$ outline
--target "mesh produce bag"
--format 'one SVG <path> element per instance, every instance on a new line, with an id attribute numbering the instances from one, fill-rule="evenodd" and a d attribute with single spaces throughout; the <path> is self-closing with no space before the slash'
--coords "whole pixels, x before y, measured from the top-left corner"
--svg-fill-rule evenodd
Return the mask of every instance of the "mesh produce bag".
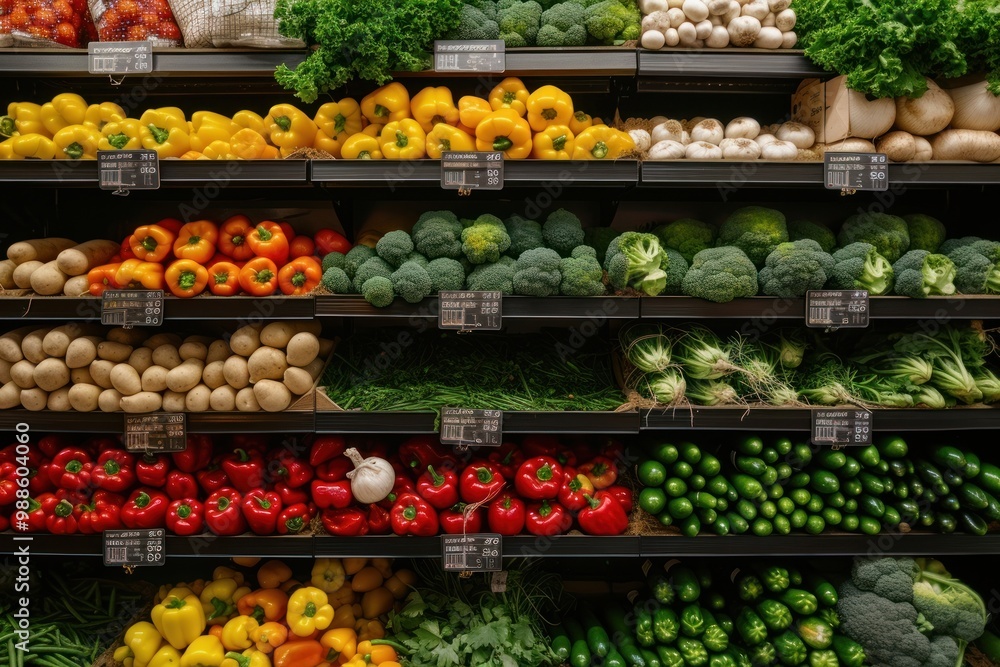
<path id="1" fill-rule="evenodd" d="M 282 37 L 278 32 L 278 22 L 274 18 L 275 0 L 169 0 L 187 48 L 204 48 L 209 47 L 228 48 L 305 48 L 301 40 Z"/>
<path id="2" fill-rule="evenodd" d="M 101 41 L 135 41 L 150 40 L 155 46 L 174 47 L 182 45 L 181 34 L 167 0 L 89 0 L 89 6 Z"/>
<path id="3" fill-rule="evenodd" d="M 96 37 L 86 0 L 0 0 L 0 47 L 59 47 L 80 48 Z"/>

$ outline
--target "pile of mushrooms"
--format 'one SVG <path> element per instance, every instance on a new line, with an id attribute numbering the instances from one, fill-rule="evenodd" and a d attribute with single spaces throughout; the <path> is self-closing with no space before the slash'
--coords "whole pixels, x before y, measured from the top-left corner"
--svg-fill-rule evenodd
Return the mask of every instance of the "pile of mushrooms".
<path id="1" fill-rule="evenodd" d="M 818 154 L 810 155 L 809 150 L 816 144 L 813 129 L 800 123 L 790 122 L 763 126 L 755 119 L 748 117 L 738 117 L 725 124 L 715 118 L 696 118 L 685 121 L 657 117 L 650 120 L 651 130 L 635 129 L 629 131 L 638 150 L 642 151 L 646 160 L 719 159 L 744 161 L 761 159 L 779 161 L 793 161 L 807 159 L 820 159 Z"/>
<path id="2" fill-rule="evenodd" d="M 791 0 L 640 0 L 639 5 L 644 15 L 640 43 L 642 47 L 653 50 L 669 47 L 703 48 L 752 47 L 767 49 L 793 48 L 798 40 L 794 30 L 796 16 L 791 7 Z"/>

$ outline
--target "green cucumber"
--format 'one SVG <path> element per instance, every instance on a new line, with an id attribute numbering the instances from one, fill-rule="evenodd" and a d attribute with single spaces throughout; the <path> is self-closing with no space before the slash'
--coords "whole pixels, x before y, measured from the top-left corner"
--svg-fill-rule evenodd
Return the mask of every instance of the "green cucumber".
<path id="1" fill-rule="evenodd" d="M 956 495 L 957 495 L 963 506 L 969 509 L 980 511 L 989 508 L 989 499 L 985 491 L 978 486 L 970 482 L 965 482 L 952 489 Z"/>
<path id="2" fill-rule="evenodd" d="M 687 442 L 679 444 L 678 448 L 680 460 L 685 462 L 692 466 L 698 463 L 702 457 L 702 452 L 700 447 L 694 443 Z"/>
<path id="3" fill-rule="evenodd" d="M 751 500 L 762 494 L 763 488 L 758 480 L 748 475 L 742 474 L 734 474 L 731 479 L 731 483 L 741 497 Z"/>
<path id="4" fill-rule="evenodd" d="M 786 438 L 776 440 L 772 447 L 777 451 L 780 456 L 786 456 L 791 453 L 794 447 L 792 441 Z"/>
<path id="5" fill-rule="evenodd" d="M 728 511 L 725 515 L 730 527 L 730 531 L 735 534 L 743 534 L 749 531 L 750 526 L 746 519 L 739 514 L 733 511 Z"/>
<path id="6" fill-rule="evenodd" d="M 936 464 L 943 470 L 951 470 L 957 472 L 963 471 L 967 464 L 967 460 L 963 452 L 956 447 L 948 446 L 937 446 L 932 449 L 930 456 L 932 461 Z"/>
<path id="7" fill-rule="evenodd" d="M 734 462 L 736 467 L 739 471 L 752 476 L 758 476 L 762 475 L 768 466 L 766 462 L 760 458 L 749 456 L 736 456 Z"/>
<path id="8" fill-rule="evenodd" d="M 876 518 L 866 515 L 858 517 L 859 521 L 859 528 L 862 533 L 869 535 L 877 535 L 881 530 L 881 522 Z"/>
<path id="9" fill-rule="evenodd" d="M 854 458 L 850 456 L 846 456 L 845 464 L 836 472 L 842 478 L 852 478 L 857 476 L 861 472 L 862 468 L 861 464 Z"/>
<path id="10" fill-rule="evenodd" d="M 841 522 L 839 527 L 844 530 L 850 532 L 856 532 L 859 528 L 860 521 L 858 516 L 854 514 L 847 514 L 842 516 Z"/>
<path id="11" fill-rule="evenodd" d="M 767 447 L 763 449 L 759 456 L 763 460 L 770 465 L 774 465 L 778 461 L 781 456 L 775 448 L 771 447 Z"/>
<path id="12" fill-rule="evenodd" d="M 862 485 L 864 492 L 873 495 L 882 495 L 886 491 L 885 486 L 880 479 L 876 476 L 866 472 L 863 472 L 859 474 L 858 478 Z"/>
<path id="13" fill-rule="evenodd" d="M 862 494 L 858 499 L 859 508 L 862 513 L 877 519 L 881 518 L 885 511 L 885 504 L 879 498 L 866 494 Z"/>
<path id="14" fill-rule="evenodd" d="M 879 440 L 876 446 L 882 458 L 889 459 L 897 459 L 905 457 L 908 452 L 908 447 L 905 441 L 899 437 L 890 437 Z"/>
<path id="15" fill-rule="evenodd" d="M 764 450 L 764 443 L 759 437 L 751 436 L 744 439 L 736 445 L 735 450 L 741 454 L 748 456 L 757 456 Z"/>
<path id="16" fill-rule="evenodd" d="M 840 490 L 840 479 L 833 473 L 827 470 L 820 469 L 812 472 L 811 484 L 811 488 L 822 494 L 827 494 L 836 492 Z"/>
<path id="17" fill-rule="evenodd" d="M 979 474 L 976 477 L 976 481 L 982 488 L 995 496 L 1000 495 L 1000 468 L 990 463 L 981 463 Z"/>
<path id="18" fill-rule="evenodd" d="M 585 630 L 586 640 L 591 653 L 601 657 L 607 656 L 611 647 L 611 642 L 607 632 L 594 613 L 587 607 L 582 607 L 579 613 L 579 619 Z"/>
<path id="19" fill-rule="evenodd" d="M 881 457 L 876 446 L 870 445 L 861 449 L 857 453 L 857 457 L 861 464 L 869 468 L 874 468 L 878 467 L 881 461 Z"/>
<path id="20" fill-rule="evenodd" d="M 966 510 L 960 510 L 955 515 L 958 525 L 958 529 L 966 533 L 981 536 L 986 535 L 988 531 L 987 523 L 976 513 Z"/>
<path id="21" fill-rule="evenodd" d="M 707 478 L 713 477 L 720 474 L 722 467 L 720 460 L 715 456 L 708 452 L 702 452 L 702 459 L 697 463 L 696 468 L 697 472 Z"/>
<path id="22" fill-rule="evenodd" d="M 814 455 L 814 460 L 816 464 L 828 470 L 836 470 L 845 465 L 847 458 L 846 454 L 838 450 L 828 449 L 822 449 Z"/>
<path id="23" fill-rule="evenodd" d="M 568 662 L 571 653 L 572 643 L 563 625 L 558 625 L 553 628 L 551 639 L 551 647 L 558 657 L 564 662 Z"/>
<path id="24" fill-rule="evenodd" d="M 788 516 L 782 514 L 778 514 L 772 519 L 772 523 L 775 533 L 782 535 L 788 535 L 791 531 L 791 524 Z"/>
<path id="25" fill-rule="evenodd" d="M 572 643 L 570 653 L 569 664 L 573 667 L 590 667 L 592 660 L 592 656 L 582 627 L 578 621 L 574 618 L 564 618 L 563 625 Z"/>
<path id="26" fill-rule="evenodd" d="M 669 477 L 663 485 L 664 490 L 668 496 L 675 498 L 682 496 L 688 492 L 688 485 L 684 480 L 678 477 Z"/>
<path id="27" fill-rule="evenodd" d="M 956 518 L 953 514 L 945 512 L 939 512 L 936 517 L 935 523 L 935 527 L 939 532 L 947 534 L 955 532 L 958 526 Z"/>
<path id="28" fill-rule="evenodd" d="M 966 464 L 964 472 L 966 478 L 974 478 L 980 473 L 981 467 L 981 462 L 978 456 L 972 452 L 965 452 Z"/>

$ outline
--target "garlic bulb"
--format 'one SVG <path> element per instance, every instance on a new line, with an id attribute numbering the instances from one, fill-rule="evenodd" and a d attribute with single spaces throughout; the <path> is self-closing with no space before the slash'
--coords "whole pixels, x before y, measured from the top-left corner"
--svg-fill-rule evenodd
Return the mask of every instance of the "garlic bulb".
<path id="1" fill-rule="evenodd" d="M 658 115 L 660 116 L 655 116 L 649 120 L 650 126 L 653 127 L 662 123 L 666 122 L 670 119 L 666 116 Z"/>
<path id="2" fill-rule="evenodd" d="M 761 22 L 762 27 L 772 27 L 776 25 L 776 15 L 773 13 L 769 13 Z"/>
<path id="3" fill-rule="evenodd" d="M 993 95 L 987 88 L 987 84 L 983 78 L 977 82 L 947 91 L 954 103 L 954 114 L 951 121 L 951 126 L 956 129 L 1000 131 L 1000 97 Z"/>
<path id="4" fill-rule="evenodd" d="M 878 138 L 874 143 L 877 152 L 885 153 L 888 159 L 893 162 L 906 162 L 912 160 L 916 153 L 916 143 L 912 134 L 904 131 L 892 131 Z"/>
<path id="5" fill-rule="evenodd" d="M 748 117 L 737 117 L 730 121 L 727 125 L 724 132 L 726 138 L 740 138 L 755 139 L 760 133 L 760 125 L 755 119 Z"/>
<path id="6" fill-rule="evenodd" d="M 791 49 L 796 45 L 797 41 L 797 34 L 793 31 L 786 31 L 782 33 L 782 41 L 781 48 L 786 49 Z"/>
<path id="7" fill-rule="evenodd" d="M 871 139 L 887 132 L 892 126 L 895 120 L 896 110 L 894 101 L 890 98 L 886 98 L 869 101 L 863 93 L 845 88 L 848 102 L 849 126 L 852 137 Z"/>
<path id="8" fill-rule="evenodd" d="M 734 19 L 740 16 L 741 12 L 742 6 L 737 0 L 729 0 L 729 7 L 725 13 L 721 16 L 722 20 L 721 25 L 726 26 Z"/>
<path id="9" fill-rule="evenodd" d="M 915 151 L 912 161 L 929 161 L 933 159 L 933 149 L 929 141 L 923 137 L 914 137 Z"/>
<path id="10" fill-rule="evenodd" d="M 815 142 L 815 134 L 809 126 L 800 123 L 788 121 L 782 124 L 778 129 L 776 135 L 777 139 L 793 143 L 797 148 L 804 149 L 811 147 Z"/>
<path id="11" fill-rule="evenodd" d="M 651 160 L 670 160 L 681 159 L 685 157 L 685 146 L 679 142 L 671 140 L 664 140 L 653 144 L 647 153 L 646 159 Z"/>
<path id="12" fill-rule="evenodd" d="M 954 103 L 951 97 L 935 83 L 931 79 L 926 79 L 928 90 L 918 98 L 898 97 L 895 101 L 896 109 L 895 128 L 915 135 L 924 136 L 935 134 L 946 128 L 951 121 L 954 114 Z"/>
<path id="13" fill-rule="evenodd" d="M 697 30 L 694 24 L 690 22 L 683 22 L 677 29 L 677 30 L 681 45 L 693 46 L 697 39 Z"/>
<path id="14" fill-rule="evenodd" d="M 628 133 L 635 145 L 636 150 L 643 152 L 647 151 L 651 145 L 651 138 L 650 133 L 643 129 L 635 129 L 628 131 Z"/>
<path id="15" fill-rule="evenodd" d="M 708 3 L 709 14 L 713 16 L 720 16 L 729 11 L 730 5 L 729 0 L 710 0 Z"/>
<path id="16" fill-rule="evenodd" d="M 791 6 L 791 0 L 768 0 L 768 4 L 770 11 L 776 14 L 783 11 L 787 9 Z"/>
<path id="17" fill-rule="evenodd" d="M 666 140 L 670 140 L 683 143 L 682 139 L 684 132 L 682 124 L 676 120 L 669 120 L 654 126 L 651 135 L 651 142 L 656 143 Z"/>
<path id="18" fill-rule="evenodd" d="M 657 11 L 647 15 L 642 19 L 641 28 L 644 33 L 648 31 L 663 31 L 671 26 L 669 14 L 665 11 Z"/>
<path id="19" fill-rule="evenodd" d="M 798 156 L 798 150 L 795 145 L 787 141 L 775 140 L 764 145 L 761 149 L 761 157 L 766 160 L 795 160 Z"/>
<path id="20" fill-rule="evenodd" d="M 959 130 L 952 129 L 943 131 L 931 139 L 934 160 L 968 160 L 978 162 L 992 162 L 1000 159 L 1000 135 L 991 131 Z"/>
<path id="21" fill-rule="evenodd" d="M 722 140 L 720 147 L 722 150 L 724 159 L 737 160 L 754 160 L 760 157 L 762 149 L 756 142 L 748 138 L 727 138 Z"/>
<path id="22" fill-rule="evenodd" d="M 753 45 L 761 29 L 760 20 L 752 16 L 745 15 L 736 18 L 728 24 L 727 29 L 730 36 L 730 44 L 735 47 L 747 47 Z"/>
<path id="23" fill-rule="evenodd" d="M 786 9 L 776 14 L 775 21 L 775 26 L 784 33 L 792 30 L 796 23 L 796 13 L 791 9 Z"/>
<path id="24" fill-rule="evenodd" d="M 395 482 L 395 471 L 390 463 L 384 459 L 377 457 L 363 458 L 358 450 L 352 447 L 347 449 L 344 453 L 354 464 L 354 469 L 346 474 L 351 483 L 351 490 L 355 499 L 362 503 L 369 504 L 378 502 L 386 498 L 392 490 Z"/>
<path id="25" fill-rule="evenodd" d="M 666 0 L 640 0 L 640 9 L 645 14 L 650 14 L 659 11 L 664 11 L 668 8 L 668 4 Z"/>
<path id="26" fill-rule="evenodd" d="M 825 152 L 853 152 L 872 153 L 876 152 L 874 144 L 870 141 L 863 138 L 851 137 L 825 146 Z"/>
<path id="27" fill-rule="evenodd" d="M 765 0 L 752 0 L 744 5 L 741 11 L 741 15 L 744 17 L 752 17 L 758 20 L 758 22 L 763 21 L 771 10 Z"/>
<path id="28" fill-rule="evenodd" d="M 768 133 L 759 134 L 754 138 L 755 142 L 763 148 L 771 143 L 778 141 L 778 139 L 772 134 L 768 132 Z"/>
<path id="29" fill-rule="evenodd" d="M 693 127 L 690 133 L 690 137 L 693 142 L 704 141 L 718 146 L 725 136 L 723 124 L 715 119 L 707 119 L 699 122 Z"/>
<path id="30" fill-rule="evenodd" d="M 763 26 L 758 33 L 757 37 L 754 42 L 755 48 L 770 49 L 777 49 L 781 47 L 783 38 L 782 32 L 777 28 L 773 26 Z"/>
<path id="31" fill-rule="evenodd" d="M 687 19 L 683 11 L 677 8 L 670 8 L 667 12 L 670 22 L 670 27 L 675 29 L 684 23 Z"/>
<path id="32" fill-rule="evenodd" d="M 685 157 L 689 159 L 721 159 L 723 156 L 722 150 L 718 145 L 703 141 L 695 141 L 688 145 L 685 150 Z"/>

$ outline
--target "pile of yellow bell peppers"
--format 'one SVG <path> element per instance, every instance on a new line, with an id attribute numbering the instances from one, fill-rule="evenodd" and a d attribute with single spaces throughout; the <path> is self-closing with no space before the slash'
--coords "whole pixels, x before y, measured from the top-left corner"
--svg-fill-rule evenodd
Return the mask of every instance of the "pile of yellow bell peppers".
<path id="1" fill-rule="evenodd" d="M 133 667 L 400 667 L 398 653 L 386 635 L 383 621 L 416 582 L 412 570 L 393 571 L 390 559 L 315 559 L 307 582 L 294 580 L 292 570 L 282 561 L 235 558 L 237 564 L 256 569 L 257 589 L 251 590 L 249 576 L 236 569 L 223 566 L 216 568 L 210 581 L 200 580 L 160 588 L 148 620 L 137 621 L 125 630 L 122 646 L 114 651 L 114 662 Z"/>

